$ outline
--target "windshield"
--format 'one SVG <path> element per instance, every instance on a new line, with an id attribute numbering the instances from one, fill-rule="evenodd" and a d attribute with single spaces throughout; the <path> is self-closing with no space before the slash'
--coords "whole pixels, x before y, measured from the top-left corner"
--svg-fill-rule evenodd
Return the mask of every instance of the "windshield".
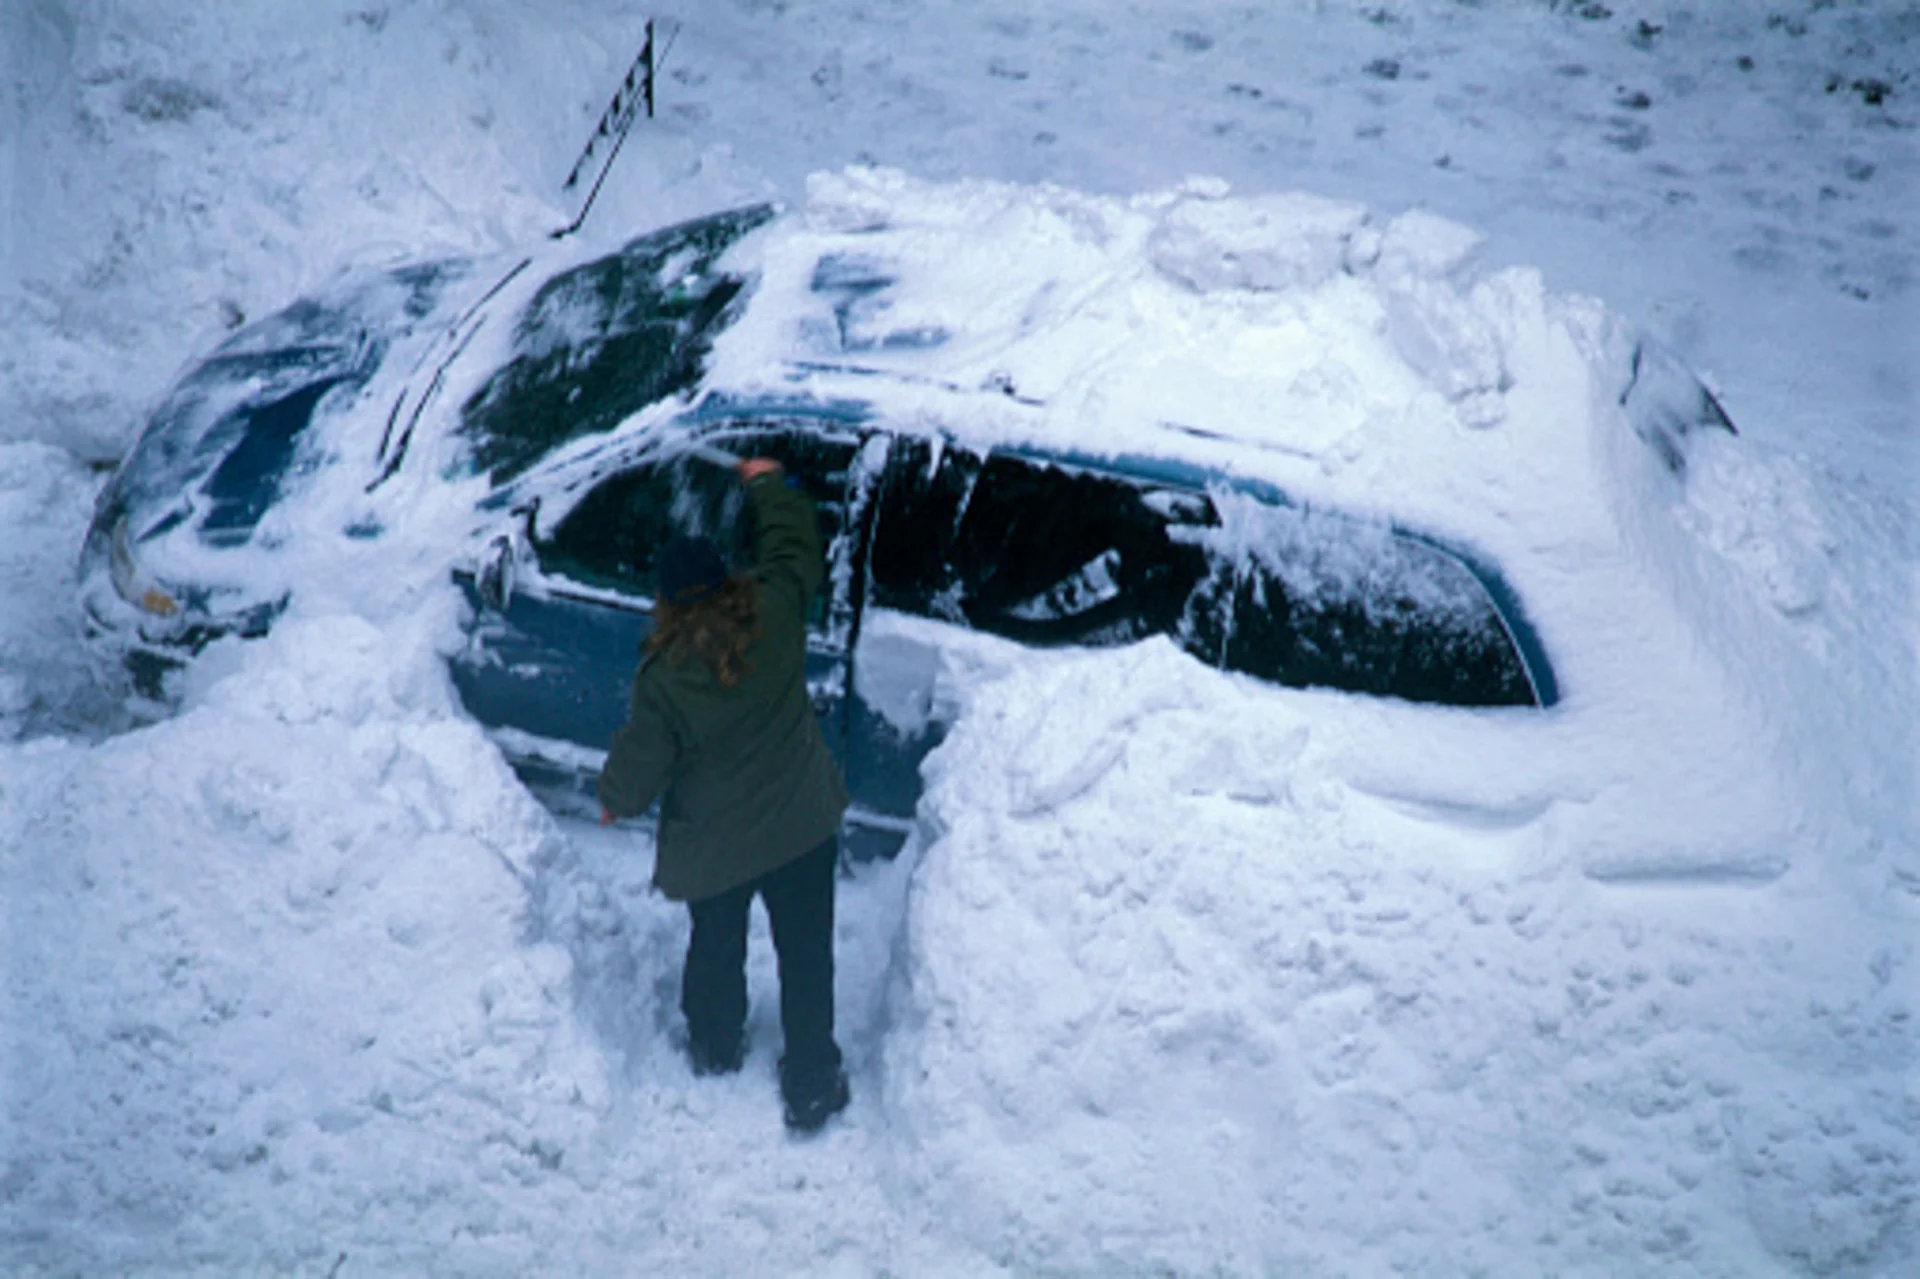
<path id="1" fill-rule="evenodd" d="M 690 388 L 699 377 L 710 339 L 745 281 L 718 270 L 718 258 L 740 237 L 773 217 L 771 206 L 756 206 L 669 228 L 635 240 L 619 252 L 558 275 L 539 289 L 516 325 L 513 357 L 463 406 L 461 431 L 470 442 L 475 470 L 490 471 L 496 483 L 511 479 L 566 442 L 609 429 L 645 405 Z"/>
<path id="2" fill-rule="evenodd" d="M 137 538 L 193 519 L 202 539 L 217 546 L 243 542 L 281 494 L 296 465 L 309 427 L 329 403 L 362 387 L 380 366 L 392 335 L 432 309 L 448 285 L 467 274 L 468 263 L 451 261 L 406 267 L 355 282 L 320 297 L 303 300 L 235 334 L 187 375 L 154 415 L 116 480 L 115 505 L 135 514 Z"/>

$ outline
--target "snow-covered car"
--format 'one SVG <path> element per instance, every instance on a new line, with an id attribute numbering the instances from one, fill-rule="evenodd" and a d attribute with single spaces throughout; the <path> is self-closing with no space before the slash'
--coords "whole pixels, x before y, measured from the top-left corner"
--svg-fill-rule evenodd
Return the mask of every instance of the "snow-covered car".
<path id="1" fill-rule="evenodd" d="M 93 628 L 157 696 L 171 670 L 216 638 L 263 634 L 296 596 L 396 592 L 452 575 L 466 595 L 464 642 L 451 665 L 463 701 L 529 777 L 553 783 L 592 774 L 616 726 L 653 602 L 652 552 L 675 530 L 715 535 L 744 565 L 752 547 L 738 486 L 714 454 L 774 456 L 818 500 L 832 563 L 810 634 L 815 701 L 849 777 L 856 834 L 887 847 L 909 826 L 922 761 L 947 724 L 941 672 L 962 635 L 1039 646 L 1111 646 L 1163 634 L 1204 664 L 1276 684 L 1526 716 L 1561 700 L 1559 645 L 1577 634 L 1542 623 L 1523 570 L 1555 530 L 1491 514 L 1518 489 L 1582 498 L 1578 450 L 1628 441 L 1660 474 L 1681 475 L 1698 429 L 1732 430 L 1711 394 L 1597 307 L 1548 299 L 1530 273 L 1470 271 L 1471 237 L 1423 213 L 1379 223 L 1361 207 L 1300 196 L 1235 199 L 1204 185 L 1129 201 L 983 183 L 944 188 L 868 170 L 818 182 L 802 209 L 744 208 L 671 227 L 597 254 L 563 241 L 501 263 L 451 258 L 357 277 L 235 334 L 184 375 L 103 494 L 82 559 L 83 599 Z M 1524 350 L 1534 330 L 1510 317 L 1560 306 L 1578 352 Z M 1515 450 L 1512 419 L 1550 423 L 1571 423 L 1568 440 Z"/>

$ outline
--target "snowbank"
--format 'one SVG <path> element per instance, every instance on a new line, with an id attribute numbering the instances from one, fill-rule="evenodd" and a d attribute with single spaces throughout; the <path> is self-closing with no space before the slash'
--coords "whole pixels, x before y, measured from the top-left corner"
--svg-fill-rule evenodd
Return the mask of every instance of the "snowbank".
<path id="1" fill-rule="evenodd" d="M 975 685 L 953 735 L 927 763 L 928 791 L 886 1055 L 885 1106 L 904 1180 L 1015 1271 L 1311 1273 L 1769 1273 L 1776 1264 L 1892 1275 L 1914 1260 L 1916 1098 L 1910 1056 L 1911 950 L 1889 934 L 1830 935 L 1819 900 L 1646 883 L 1629 891 L 1559 875 L 1553 849 L 1577 829 L 1578 794 L 1492 797 L 1542 742 L 1524 730 L 1481 731 L 1458 713 L 1276 691 L 1209 671 L 1159 639 L 1124 652 L 1026 663 Z M 1410 802 L 1369 782 L 1384 719 L 1409 753 L 1470 751 L 1484 803 Z"/>
<path id="2" fill-rule="evenodd" d="M 1012 1269 L 1345 1272 L 1667 1269 L 1748 1274 L 1781 1265 L 1895 1274 L 1916 1257 L 1912 1008 L 1910 758 L 1875 727 L 1882 701 L 1913 702 L 1910 595 L 1884 540 L 1842 536 L 1862 518 L 1791 457 L 1722 430 L 1696 431 L 1675 463 L 1623 412 L 1627 336 L 1594 302 L 1551 296 L 1530 271 L 1476 269 L 1471 234 L 1424 214 L 1389 220 L 1305 196 L 1239 201 L 1214 189 L 1120 202 L 974 186 L 943 207 L 924 189 L 887 178 L 852 223 L 872 256 L 930 222 L 944 232 L 1009 217 L 1057 227 L 1034 298 L 1103 361 L 1083 385 L 1055 379 L 1016 328 L 978 323 L 989 301 L 963 297 L 934 321 L 1005 337 L 956 381 L 1002 366 L 1041 409 L 986 430 L 1061 432 L 1091 452 L 1167 452 L 1172 401 L 1229 464 L 1302 495 L 1448 532 L 1498 559 L 1559 667 L 1567 699 L 1549 714 L 1466 712 L 1272 688 L 1211 672 L 1160 640 L 1120 653 L 1033 659 L 977 643 L 947 655 L 938 695 L 958 708 L 954 732 L 931 759 L 884 1081 L 903 1177 Z M 1857 902 L 1875 922 L 1837 936 L 1825 921 Z M 1213 310 L 1245 324 L 1229 342 L 1204 322 Z"/>
<path id="3" fill-rule="evenodd" d="M 526 1188 L 576 1154 L 609 1105 L 606 1069 L 573 1017 L 568 952 L 530 940 L 529 885 L 557 835 L 476 728 L 455 714 L 431 662 L 393 660 L 422 637 L 386 634 L 355 618 L 291 624 L 240 653 L 180 717 L 91 748 L 48 738 L 10 751 L 0 795 L 7 898 L 8 1090 L 5 1234 L 86 1269 L 307 1266 L 325 1270 L 351 1221 L 359 1247 L 376 1240 L 395 1265 L 506 1273 L 543 1249 Z"/>
<path id="4" fill-rule="evenodd" d="M 1566 715 L 1524 724 L 1261 689 L 1202 670 L 1158 644 L 1094 659 L 960 655 L 942 695 L 965 712 L 933 769 L 916 850 L 843 892 L 840 997 L 856 1102 L 818 1144 L 780 1141 L 768 947 L 755 938 L 751 1066 L 738 1080 L 693 1081 L 672 1042 L 682 913 L 648 897 L 645 837 L 555 820 L 532 806 L 449 700 L 437 650 L 448 606 L 416 563 L 367 601 L 343 573 L 263 644 L 212 652 L 182 716 L 131 732 L 79 661 L 71 563 L 99 478 L 185 360 L 353 263 L 515 244 L 569 217 L 555 187 L 637 44 L 642 14 L 623 0 L 294 0 L 238 6 L 12 0 L 0 16 L 0 818 L 0 1269 L 60 1273 L 925 1273 L 1217 1270 L 1902 1275 L 1918 1270 L 1915 915 L 1920 900 L 1913 475 L 1911 15 L 1808 0 L 1654 13 L 1610 5 L 806 5 L 665 0 L 647 14 L 681 19 L 660 118 L 631 141 L 588 231 L 609 238 L 764 195 L 860 206 L 848 163 L 1148 197 L 991 185 L 911 198 L 926 225 L 1044 230 L 1046 249 L 1016 265 L 1061 287 L 1023 300 L 979 294 L 959 259 L 915 325 L 1063 316 L 1114 356 L 1084 385 L 1041 350 L 1005 370 L 990 344 L 954 348 L 1088 427 L 1182 425 L 1195 401 L 1285 424 L 1309 457 L 1237 442 L 1222 451 L 1384 506 L 1412 494 L 1498 543 L 1571 670 Z M 1515 261 L 1636 315 L 1717 377 L 1745 437 L 1697 441 L 1683 482 L 1605 418 L 1610 386 L 1586 384 L 1594 333 Z M 1233 350 L 1190 316 L 1230 295 L 1265 320 L 1257 346 Z M 1074 271 L 1127 253 L 1128 288 L 1077 295 Z M 856 246 L 914 234 L 898 213 L 882 235 L 822 215 L 812 233 Z M 1150 328 L 1184 343 L 1133 361 Z"/>

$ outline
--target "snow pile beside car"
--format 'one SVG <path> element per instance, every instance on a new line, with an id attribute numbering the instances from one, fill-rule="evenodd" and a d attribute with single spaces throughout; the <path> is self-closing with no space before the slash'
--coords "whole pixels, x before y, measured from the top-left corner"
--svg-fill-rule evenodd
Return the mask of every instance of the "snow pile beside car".
<path id="1" fill-rule="evenodd" d="M 9 885 L 8 1127 L 32 1141 L 0 1180 L 0 1235 L 52 1232 L 46 1253 L 80 1269 L 275 1268 L 296 1264 L 288 1240 L 305 1240 L 305 1266 L 324 1274 L 350 1235 L 400 1265 L 468 1271 L 517 1268 L 542 1231 L 541 1185 L 561 1193 L 609 1102 L 604 1060 L 574 1018 L 569 953 L 527 938 L 528 886 L 555 830 L 474 726 L 454 714 L 426 630 L 380 630 L 355 617 L 291 620 L 266 640 L 213 653 L 181 716 L 91 748 L 51 738 L 9 749 L 0 805 L 0 881 Z"/>
<path id="2" fill-rule="evenodd" d="M 1408 709 L 1398 749 L 1480 790 L 1476 807 L 1380 790 L 1377 754 L 1393 749 L 1377 705 L 1335 694 L 1291 694 L 1212 672 L 1159 639 L 1123 651 L 1033 660 L 978 680 L 953 734 L 932 758 L 885 1056 L 884 1103 L 905 1187 L 1015 1272 L 1374 1273 L 1537 1270 L 1596 1275 L 1703 1265 L 1716 1272 L 1767 1273 L 1782 1260 L 1873 1265 L 1911 1254 L 1901 1237 L 1920 1172 L 1911 1152 L 1920 1120 L 1898 1067 L 1836 1046 L 1905 1036 L 1906 995 L 1891 979 L 1855 1000 L 1868 970 L 1892 979 L 1901 961 L 1869 936 L 1835 939 L 1762 894 L 1645 887 L 1626 897 L 1555 870 L 1579 834 L 1579 791 L 1525 796 L 1506 788 L 1549 739 L 1474 730 L 1474 714 Z M 1818 1011 L 1774 997 L 1783 986 L 1807 993 Z"/>

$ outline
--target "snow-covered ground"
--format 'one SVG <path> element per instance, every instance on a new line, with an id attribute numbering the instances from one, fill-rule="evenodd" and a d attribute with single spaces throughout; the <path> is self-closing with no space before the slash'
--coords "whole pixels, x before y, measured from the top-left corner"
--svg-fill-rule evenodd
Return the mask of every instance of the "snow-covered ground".
<path id="1" fill-rule="evenodd" d="M 1909 3 L 1294 2 L 861 4 L 286 0 L 242 6 L 7 0 L 0 27 L 0 929 L 0 1269 L 23 1273 L 663 1273 L 1910 1274 L 1920 1270 L 1920 748 L 1920 417 L 1914 226 L 1920 13 Z M 1554 294 L 1590 294 L 1657 333 L 1712 382 L 1743 435 L 1706 444 L 1680 501 L 1595 454 L 1566 459 L 1620 517 L 1614 575 L 1543 577 L 1550 599 L 1593 624 L 1584 690 L 1544 724 L 1275 691 L 1204 669 L 1166 645 L 1022 659 L 989 642 L 943 674 L 958 726 L 932 760 L 915 843 L 843 887 L 840 1002 L 856 1102 L 819 1141 L 786 1141 L 771 1076 L 778 1038 L 767 939 L 755 942 L 753 1060 L 739 1079 L 695 1082 L 672 1041 L 683 911 L 648 895 L 645 837 L 556 818 L 530 800 L 454 700 L 442 664 L 456 602 L 443 590 L 362 607 L 331 591 L 259 643 L 210 652 L 174 718 L 137 726 L 79 652 L 72 567 L 95 490 L 184 361 L 348 265 L 539 237 L 578 211 L 558 187 L 653 16 L 668 47 L 657 119 L 638 123 L 584 231 L 601 239 L 768 194 L 803 203 L 810 173 L 878 163 L 927 179 L 1049 183 L 1097 194 L 1295 192 L 1440 215 L 1484 233 L 1475 270 L 1533 266 Z M 1578 553 L 1590 509 L 1523 492 L 1503 508 Z M 1680 618 L 1678 665 L 1639 674 L 1616 655 Z M 1440 343 L 1423 372 L 1443 384 L 1485 351 Z M 1473 448 L 1533 455 L 1541 440 L 1479 424 Z M 1405 461 L 1370 474 L 1388 492 L 1420 490 Z"/>

